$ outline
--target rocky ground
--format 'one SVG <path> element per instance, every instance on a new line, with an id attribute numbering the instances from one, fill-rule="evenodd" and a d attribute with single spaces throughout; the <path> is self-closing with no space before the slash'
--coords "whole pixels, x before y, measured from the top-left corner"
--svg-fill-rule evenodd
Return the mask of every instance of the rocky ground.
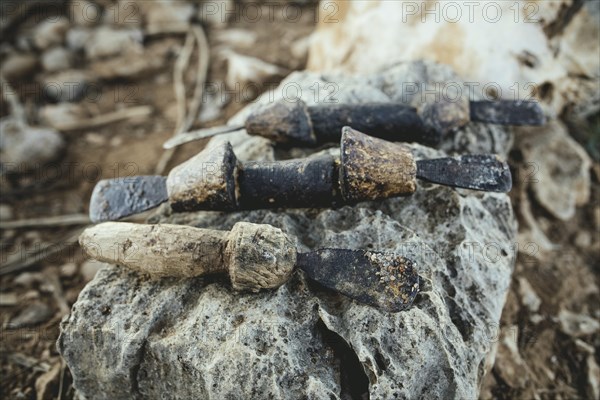
<path id="1" fill-rule="evenodd" d="M 101 265 L 85 258 L 77 246 L 70 246 L 86 223 L 87 203 L 95 182 L 101 178 L 154 173 L 159 160 L 166 161 L 165 171 L 199 151 L 205 143 L 187 144 L 166 160 L 161 146 L 176 130 L 182 121 L 181 88 L 192 107 L 195 84 L 201 70 L 199 43 L 184 57 L 196 35 L 188 36 L 189 20 L 203 23 L 210 47 L 210 66 L 199 118 L 192 120 L 192 128 L 221 124 L 265 90 L 276 86 L 287 73 L 305 68 L 308 35 L 314 29 L 316 3 L 300 2 L 301 17 L 293 23 L 280 17 L 252 19 L 248 14 L 233 14 L 227 22 L 191 1 L 163 7 L 164 2 L 113 2 L 108 0 L 61 2 L 33 0 L 1 15 L 2 92 L 1 117 L 13 116 L 2 121 L 2 169 L 0 218 L 2 231 L 0 315 L 1 331 L 1 394 L 7 398 L 75 398 L 70 372 L 56 351 L 59 323 Z M 599 398 L 600 334 L 599 280 L 600 226 L 600 119 L 597 112 L 581 119 L 562 116 L 563 122 L 550 130 L 556 138 L 547 143 L 534 132 L 517 130 L 510 158 L 516 185 L 510 196 L 519 225 L 519 238 L 515 245 L 516 265 L 503 314 L 493 340 L 496 360 L 481 388 L 481 398 Z M 588 153 L 578 154 L 574 142 Z M 230 89 L 241 81 L 239 91 Z"/>

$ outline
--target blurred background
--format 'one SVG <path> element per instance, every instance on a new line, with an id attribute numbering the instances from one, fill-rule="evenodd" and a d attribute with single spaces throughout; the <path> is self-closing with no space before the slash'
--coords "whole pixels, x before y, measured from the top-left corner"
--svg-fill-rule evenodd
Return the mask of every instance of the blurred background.
<path id="1" fill-rule="evenodd" d="M 537 99 L 552 121 L 544 128 L 515 128 L 510 162 L 515 184 L 510 195 L 519 224 L 516 265 L 494 347 L 495 361 L 481 388 L 481 398 L 598 398 L 600 385 L 599 203 L 600 157 L 600 60 L 599 5 L 598 1 L 502 2 L 465 2 L 356 1 L 269 1 L 261 2 L 201 0 L 29 0 L 1 2 L 1 107 L 0 134 L 1 180 L 0 218 L 2 257 L 0 269 L 1 387 L 2 397 L 31 399 L 74 398 L 70 373 L 55 349 L 61 320 L 102 264 L 86 258 L 77 245 L 77 236 L 90 223 L 87 216 L 89 196 L 98 179 L 164 173 L 201 150 L 207 141 L 194 142 L 170 152 L 161 147 L 173 135 L 193 129 L 220 125 L 296 70 L 361 74 L 402 61 L 426 59 L 449 65 L 486 98 Z"/>

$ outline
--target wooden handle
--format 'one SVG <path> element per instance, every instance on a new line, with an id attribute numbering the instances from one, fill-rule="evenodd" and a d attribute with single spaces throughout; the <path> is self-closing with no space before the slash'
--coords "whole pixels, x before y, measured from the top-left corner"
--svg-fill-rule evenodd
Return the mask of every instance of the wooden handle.
<path id="1" fill-rule="evenodd" d="M 279 229 L 272 226 L 242 222 L 235 224 L 231 231 L 223 231 L 168 224 L 150 225 L 116 222 L 107 222 L 86 229 L 79 238 L 80 244 L 87 254 L 97 260 L 126 266 L 134 270 L 156 277 L 179 277 L 184 278 L 217 273 L 227 273 L 231 276 L 232 285 L 235 290 L 257 291 L 261 289 L 278 287 L 287 280 L 292 271 L 296 261 L 296 246 L 294 241 Z"/>

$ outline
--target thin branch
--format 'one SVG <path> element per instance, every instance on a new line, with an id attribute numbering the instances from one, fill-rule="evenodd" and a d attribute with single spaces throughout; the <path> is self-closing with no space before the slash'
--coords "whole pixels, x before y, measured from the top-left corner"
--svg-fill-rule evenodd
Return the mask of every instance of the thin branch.
<path id="1" fill-rule="evenodd" d="M 59 226 L 82 225 L 90 224 L 89 216 L 84 214 L 73 214 L 71 215 L 67 215 L 47 217 L 29 219 L 5 221 L 0 221 L 0 229 L 15 229 L 37 227 L 55 227 Z"/>
<path id="2" fill-rule="evenodd" d="M 71 123 L 67 122 L 54 127 L 57 129 L 63 131 L 87 129 L 109 124 L 123 120 L 134 118 L 149 117 L 153 111 L 151 106 L 139 106 L 137 107 L 132 107 L 119 110 L 112 112 L 87 119 L 78 120 Z"/>

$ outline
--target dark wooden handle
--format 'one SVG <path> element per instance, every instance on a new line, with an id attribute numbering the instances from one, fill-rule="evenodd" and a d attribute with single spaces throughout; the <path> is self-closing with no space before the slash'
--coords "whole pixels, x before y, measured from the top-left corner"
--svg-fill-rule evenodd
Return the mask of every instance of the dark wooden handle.
<path id="1" fill-rule="evenodd" d="M 431 145 L 438 145 L 442 138 L 440 133 L 426 126 L 415 108 L 403 104 L 381 103 L 369 103 L 365 104 L 335 104 L 323 106 L 308 107 L 308 110 L 314 133 L 318 142 L 322 143 L 329 142 L 339 142 L 343 126 L 349 126 L 356 130 L 367 132 L 372 136 L 391 141 L 416 142 Z"/>

